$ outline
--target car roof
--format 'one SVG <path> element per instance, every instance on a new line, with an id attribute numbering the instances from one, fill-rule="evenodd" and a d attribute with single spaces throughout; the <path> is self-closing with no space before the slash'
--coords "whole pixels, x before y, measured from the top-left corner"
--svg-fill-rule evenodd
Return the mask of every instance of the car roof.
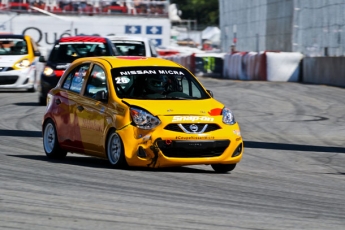
<path id="1" fill-rule="evenodd" d="M 90 57 L 80 58 L 76 60 L 76 62 L 81 63 L 87 61 L 91 61 L 89 60 L 100 62 L 106 62 L 110 64 L 112 68 L 126 67 L 147 66 L 154 66 L 175 67 L 180 67 L 182 66 L 172 61 L 160 58 L 152 57 L 127 56 L 103 56 L 101 57 Z"/>
<path id="2" fill-rule="evenodd" d="M 0 38 L 13 38 L 20 39 L 24 39 L 24 35 L 12 34 L 0 34 Z"/>
<path id="3" fill-rule="evenodd" d="M 87 42 L 102 43 L 106 43 L 107 39 L 105 37 L 95 36 L 72 36 L 70 37 L 63 37 L 58 40 L 59 43 L 78 42 Z"/>
<path id="4" fill-rule="evenodd" d="M 107 36 L 105 37 L 112 41 L 115 40 L 122 40 L 133 41 L 137 41 L 148 42 L 149 40 L 149 39 L 145 37 L 135 36 L 118 35 L 114 36 Z"/>

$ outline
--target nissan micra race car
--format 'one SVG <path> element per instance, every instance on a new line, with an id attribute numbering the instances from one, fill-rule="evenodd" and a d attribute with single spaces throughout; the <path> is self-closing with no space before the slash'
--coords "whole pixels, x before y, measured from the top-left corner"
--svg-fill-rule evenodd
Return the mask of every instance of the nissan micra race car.
<path id="1" fill-rule="evenodd" d="M 26 35 L 2 34 L 0 36 L 0 89 L 25 89 L 31 92 L 35 92 L 37 88 L 36 70 L 36 66 L 40 52 L 36 43 L 30 36 Z"/>
<path id="2" fill-rule="evenodd" d="M 112 166 L 118 168 L 126 166 L 152 167 L 152 168 L 202 164 L 211 165 L 216 172 L 223 173 L 233 170 L 242 157 L 243 151 L 243 142 L 240 132 L 240 128 L 231 110 L 212 97 L 211 91 L 205 89 L 198 80 L 185 68 L 171 61 L 152 57 L 97 57 L 81 58 L 74 61 L 65 72 L 56 86 L 48 93 L 47 102 L 47 107 L 42 124 L 44 150 L 48 158 L 64 158 L 68 152 L 88 155 L 107 159 Z"/>

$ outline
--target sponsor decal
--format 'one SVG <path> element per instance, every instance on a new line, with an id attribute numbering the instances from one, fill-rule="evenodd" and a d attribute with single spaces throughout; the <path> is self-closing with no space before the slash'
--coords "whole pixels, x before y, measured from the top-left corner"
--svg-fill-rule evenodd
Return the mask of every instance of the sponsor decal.
<path id="1" fill-rule="evenodd" d="M 173 70 L 141 70 L 133 70 L 129 71 L 120 71 L 120 75 L 138 75 L 145 74 L 143 75 L 154 74 L 158 74 L 156 73 L 162 74 L 179 75 L 183 75 L 185 74 L 181 71 Z"/>
<path id="2" fill-rule="evenodd" d="M 79 117 L 80 121 L 80 127 L 82 127 L 86 129 L 89 129 L 97 131 L 102 131 L 103 129 L 102 122 L 98 122 L 94 120 L 91 120 L 80 118 Z"/>
<path id="3" fill-rule="evenodd" d="M 214 121 L 214 118 L 210 117 L 202 116 L 173 116 L 172 122 L 174 122 L 189 121 L 193 122 L 197 121 L 204 122 L 210 122 Z"/>
<path id="4" fill-rule="evenodd" d="M 146 29 L 146 34 L 162 34 L 162 30 L 163 30 L 162 26 L 147 26 Z"/>
<path id="5" fill-rule="evenodd" d="M 139 25 L 126 25 L 125 28 L 125 33 L 128 34 L 141 34 L 141 26 Z"/>
<path id="6" fill-rule="evenodd" d="M 216 138 L 213 136 L 176 136 L 176 138 L 174 139 L 179 140 L 212 140 Z"/>
<path id="7" fill-rule="evenodd" d="M 217 116 L 222 114 L 222 109 L 220 108 L 216 108 L 211 110 L 207 113 L 211 116 Z"/>
<path id="8" fill-rule="evenodd" d="M 233 133 L 238 136 L 241 136 L 241 134 L 240 130 L 233 130 Z"/>
<path id="9" fill-rule="evenodd" d="M 126 84 L 130 82 L 130 79 L 127 77 L 117 77 L 115 78 L 116 84 Z"/>

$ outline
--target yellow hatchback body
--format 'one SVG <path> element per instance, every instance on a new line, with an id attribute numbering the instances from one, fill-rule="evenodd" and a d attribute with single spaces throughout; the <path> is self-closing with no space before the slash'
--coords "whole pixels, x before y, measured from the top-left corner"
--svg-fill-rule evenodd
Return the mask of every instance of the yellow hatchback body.
<path id="1" fill-rule="evenodd" d="M 83 154 L 107 159 L 112 166 L 117 167 L 131 166 L 146 167 L 167 167 L 204 164 L 211 165 L 216 172 L 223 173 L 233 170 L 242 157 L 243 153 L 243 142 L 238 124 L 235 120 L 232 111 L 214 98 L 210 90 L 206 90 L 192 73 L 180 65 L 168 60 L 150 57 L 90 57 L 78 59 L 72 63 L 61 78 L 57 86 L 50 91 L 47 98 L 47 109 L 42 121 L 43 145 L 46 155 L 50 158 L 64 158 L 68 152 Z"/>

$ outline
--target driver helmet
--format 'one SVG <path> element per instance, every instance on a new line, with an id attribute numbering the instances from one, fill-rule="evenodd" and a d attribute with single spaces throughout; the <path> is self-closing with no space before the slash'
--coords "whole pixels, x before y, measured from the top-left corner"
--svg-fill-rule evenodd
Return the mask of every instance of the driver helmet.
<path id="1" fill-rule="evenodd" d="M 146 78 L 145 86 L 146 90 L 150 93 L 162 93 L 165 91 L 168 81 L 167 77 L 166 76 L 158 75 L 154 75 Z"/>

